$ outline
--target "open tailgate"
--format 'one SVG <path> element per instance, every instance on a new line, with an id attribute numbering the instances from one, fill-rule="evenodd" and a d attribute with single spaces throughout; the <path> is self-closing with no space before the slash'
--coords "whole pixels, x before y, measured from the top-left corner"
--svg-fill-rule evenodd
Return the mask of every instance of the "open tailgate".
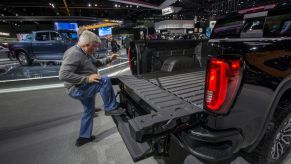
<path id="1" fill-rule="evenodd" d="M 157 144 L 166 146 L 166 141 L 169 134 L 199 123 L 203 116 L 203 112 L 202 108 L 188 102 L 155 84 L 155 82 L 129 75 L 118 77 L 120 89 L 120 101 L 122 106 L 126 108 L 126 115 L 120 116 L 112 116 L 122 137 L 134 161 L 136 161 L 151 156 L 151 155 L 165 152 L 164 148 L 157 148 Z"/>

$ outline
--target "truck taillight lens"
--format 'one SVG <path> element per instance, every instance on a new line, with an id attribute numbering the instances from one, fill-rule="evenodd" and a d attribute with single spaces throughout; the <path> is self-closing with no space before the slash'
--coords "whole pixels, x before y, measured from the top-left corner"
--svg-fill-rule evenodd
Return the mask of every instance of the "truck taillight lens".
<path id="1" fill-rule="evenodd" d="M 205 106 L 208 111 L 220 113 L 226 113 L 232 103 L 237 92 L 241 77 L 241 60 L 229 60 L 215 59 L 211 59 L 208 66 L 208 70 L 206 78 L 205 101 Z"/>

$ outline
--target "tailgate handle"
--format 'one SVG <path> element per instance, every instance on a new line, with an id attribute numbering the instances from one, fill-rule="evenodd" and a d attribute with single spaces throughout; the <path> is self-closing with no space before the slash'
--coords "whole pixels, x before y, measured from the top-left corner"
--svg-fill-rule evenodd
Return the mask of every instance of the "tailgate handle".
<path id="1" fill-rule="evenodd" d="M 168 122 L 160 127 L 165 130 L 166 130 L 174 128 L 176 125 L 176 119 L 171 119 L 167 121 Z"/>

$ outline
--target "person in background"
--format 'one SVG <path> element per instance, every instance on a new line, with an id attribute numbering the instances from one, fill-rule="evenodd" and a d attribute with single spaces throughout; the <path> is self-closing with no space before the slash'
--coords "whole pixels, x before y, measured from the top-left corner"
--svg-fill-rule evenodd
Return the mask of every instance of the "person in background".
<path id="1" fill-rule="evenodd" d="M 128 50 L 129 47 L 130 49 L 130 41 L 129 37 L 126 37 L 124 40 L 124 47 Z"/>
<path id="2" fill-rule="evenodd" d="M 112 52 L 115 53 L 119 50 L 119 46 L 116 40 L 112 39 L 111 42 Z"/>
<path id="3" fill-rule="evenodd" d="M 76 146 L 78 147 L 94 140 L 96 136 L 92 136 L 93 124 L 93 120 L 95 105 L 95 98 L 96 94 L 100 92 L 104 105 L 105 115 L 120 115 L 124 113 L 125 109 L 120 107 L 116 99 L 112 85 L 109 77 L 105 76 L 101 76 L 98 74 L 97 67 L 107 64 L 117 59 L 118 55 L 114 54 L 111 56 L 103 59 L 97 60 L 93 54 L 99 43 L 101 42 L 98 36 L 92 32 L 85 30 L 81 34 L 79 39 L 77 45 L 70 48 L 64 53 L 64 57 L 59 73 L 59 79 L 64 81 L 64 85 L 67 93 L 71 97 L 78 100 L 82 103 L 84 110 L 82 117 L 79 137 L 76 142 Z"/>

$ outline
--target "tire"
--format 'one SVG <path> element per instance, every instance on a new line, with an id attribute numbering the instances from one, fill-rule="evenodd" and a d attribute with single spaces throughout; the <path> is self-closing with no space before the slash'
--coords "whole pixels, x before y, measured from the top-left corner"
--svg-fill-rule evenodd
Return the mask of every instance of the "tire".
<path id="1" fill-rule="evenodd" d="M 20 64 L 24 66 L 28 66 L 32 64 L 32 61 L 31 60 L 25 52 L 21 51 L 17 53 L 17 58 Z"/>
<path id="2" fill-rule="evenodd" d="M 245 157 L 250 160 L 248 161 L 255 164 L 280 164 L 285 161 L 286 161 L 288 156 L 291 152 L 291 101 L 287 100 L 282 103 L 278 106 L 274 117 L 272 120 L 271 127 L 273 127 L 269 129 L 260 143 L 257 147 L 252 154 L 248 154 L 249 157 Z"/>

